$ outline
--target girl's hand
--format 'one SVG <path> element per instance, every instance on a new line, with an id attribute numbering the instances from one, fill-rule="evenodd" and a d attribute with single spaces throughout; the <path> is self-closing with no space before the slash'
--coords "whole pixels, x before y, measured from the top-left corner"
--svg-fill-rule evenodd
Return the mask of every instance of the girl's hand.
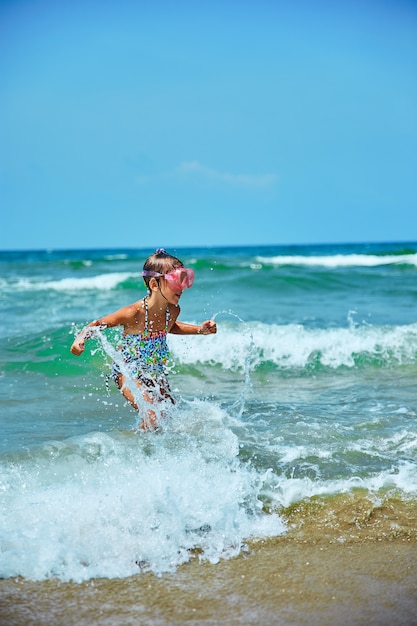
<path id="1" fill-rule="evenodd" d="M 71 353 L 77 356 L 80 356 L 83 352 L 85 348 L 85 344 L 84 340 L 80 340 L 76 339 L 73 343 L 70 349 Z"/>
<path id="2" fill-rule="evenodd" d="M 215 321 L 213 320 L 205 320 L 201 325 L 200 330 L 200 334 L 205 334 L 203 335 L 210 334 L 215 334 L 217 331 L 217 326 Z"/>

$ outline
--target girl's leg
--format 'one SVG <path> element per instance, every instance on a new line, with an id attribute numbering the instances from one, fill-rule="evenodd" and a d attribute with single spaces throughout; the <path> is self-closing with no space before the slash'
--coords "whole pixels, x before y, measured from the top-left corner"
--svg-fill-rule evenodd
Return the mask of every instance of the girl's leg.
<path id="1" fill-rule="evenodd" d="M 135 400 L 134 396 L 129 387 L 125 385 L 125 377 L 123 374 L 119 373 L 116 379 L 116 383 L 124 396 L 133 407 L 136 410 L 140 410 Z M 146 411 L 146 415 L 142 419 L 140 428 L 144 430 L 155 430 L 158 426 L 158 422 L 156 412 L 150 408 Z M 154 399 L 150 393 L 144 387 L 143 383 L 139 380 L 135 380 L 136 385 L 141 392 L 145 401 L 150 404 L 154 404 Z"/>
<path id="2" fill-rule="evenodd" d="M 162 404 L 169 400 L 172 404 L 176 404 L 172 397 L 168 382 L 166 379 L 165 379 L 158 382 L 151 380 L 148 387 L 146 383 L 147 382 L 137 381 L 137 386 L 142 389 L 142 394 L 144 399 L 151 404 L 158 405 L 158 409 L 148 409 L 142 420 L 140 428 L 144 430 L 156 430 L 160 425 L 160 421 L 163 415 L 163 409 Z"/>
<path id="3" fill-rule="evenodd" d="M 115 381 L 119 389 L 122 393 L 122 394 L 129 403 L 138 411 L 138 407 L 136 403 L 133 395 L 129 388 L 125 385 L 125 376 L 120 373 L 115 377 Z"/>

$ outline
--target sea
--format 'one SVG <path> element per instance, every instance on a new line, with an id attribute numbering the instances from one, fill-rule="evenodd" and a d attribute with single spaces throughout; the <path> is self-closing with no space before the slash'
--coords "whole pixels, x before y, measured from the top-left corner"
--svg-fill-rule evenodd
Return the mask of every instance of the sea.
<path id="1" fill-rule="evenodd" d="M 94 579 L 118 579 L 150 572 L 162 577 L 190 561 L 217 563 L 243 554 L 249 543 L 276 537 L 326 536 L 341 544 L 368 536 L 373 541 L 415 537 L 417 493 L 417 242 L 361 244 L 176 248 L 167 249 L 195 271 L 194 286 L 182 294 L 180 320 L 192 323 L 215 319 L 218 334 L 205 336 L 169 336 L 169 378 L 175 401 L 158 432 L 142 432 L 138 413 L 127 404 L 114 384 L 106 385 L 121 329 L 98 332 L 86 345 L 85 353 L 78 358 L 69 352 L 73 339 L 86 323 L 146 296 L 141 270 L 152 249 L 0 251 L 0 502 L 0 577 L 44 581 L 50 579 L 80 583 Z"/>

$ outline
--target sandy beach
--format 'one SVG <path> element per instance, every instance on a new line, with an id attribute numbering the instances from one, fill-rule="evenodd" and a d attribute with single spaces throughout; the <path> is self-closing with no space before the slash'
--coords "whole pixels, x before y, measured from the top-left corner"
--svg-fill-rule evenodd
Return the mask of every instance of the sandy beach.
<path id="1" fill-rule="evenodd" d="M 33 582 L 16 579 L 3 580 L 0 585 L 0 615 L 2 626 L 34 626 L 57 625 L 73 626 L 145 624 L 159 626 L 178 624 L 272 625 L 345 626 L 361 625 L 390 626 L 411 626 L 417 623 L 417 544 L 414 540 L 370 541 L 348 544 L 290 540 L 281 538 L 251 544 L 242 556 L 215 565 L 194 561 L 180 568 L 176 573 L 158 577 L 151 574 L 143 574 L 126 579 L 90 581 L 79 585 L 54 581 Z"/>

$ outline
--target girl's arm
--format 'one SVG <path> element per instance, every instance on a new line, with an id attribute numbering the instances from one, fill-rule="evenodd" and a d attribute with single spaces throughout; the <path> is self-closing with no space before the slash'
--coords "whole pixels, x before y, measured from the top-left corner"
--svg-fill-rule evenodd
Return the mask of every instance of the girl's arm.
<path id="1" fill-rule="evenodd" d="M 85 348 L 85 341 L 94 335 L 94 327 L 105 328 L 109 328 L 117 326 L 130 326 L 135 318 L 137 311 L 137 305 L 130 305 L 119 310 L 113 313 L 91 322 L 81 331 L 75 339 L 70 349 L 71 353 L 79 357 L 83 352 Z"/>
<path id="2" fill-rule="evenodd" d="M 185 335 L 190 335 L 201 334 L 205 335 L 210 334 L 215 334 L 217 330 L 216 322 L 212 320 L 205 320 L 200 326 L 177 321 L 174 324 L 171 328 L 169 332 L 174 334 Z"/>
<path id="3" fill-rule="evenodd" d="M 85 341 L 93 335 L 93 331 L 91 330 L 95 327 L 105 328 L 107 325 L 103 323 L 103 320 L 95 320 L 89 324 L 78 334 L 73 343 L 70 349 L 71 353 L 79 357 L 84 351 L 85 347 Z"/>

